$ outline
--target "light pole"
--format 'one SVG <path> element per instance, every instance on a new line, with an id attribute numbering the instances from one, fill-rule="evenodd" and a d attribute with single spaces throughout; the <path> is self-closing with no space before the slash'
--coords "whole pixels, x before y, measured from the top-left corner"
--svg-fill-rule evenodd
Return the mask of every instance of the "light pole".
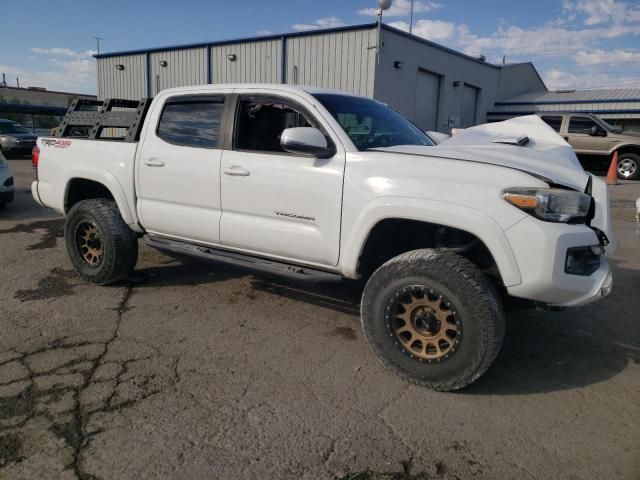
<path id="1" fill-rule="evenodd" d="M 100 54 L 100 43 L 103 39 L 102 37 L 94 36 L 90 37 L 93 38 L 96 40 L 97 48 L 97 53 Z"/>
<path id="2" fill-rule="evenodd" d="M 388 10 L 392 4 L 392 0 L 378 0 L 378 8 L 376 12 L 378 18 L 377 25 L 377 33 L 376 56 L 376 61 L 378 65 L 380 62 L 380 58 L 381 36 L 381 31 L 382 17 L 383 11 Z"/>
<path id="3" fill-rule="evenodd" d="M 412 34 L 413 21 L 414 7 L 414 0 L 411 0 L 410 15 L 409 33 Z"/>

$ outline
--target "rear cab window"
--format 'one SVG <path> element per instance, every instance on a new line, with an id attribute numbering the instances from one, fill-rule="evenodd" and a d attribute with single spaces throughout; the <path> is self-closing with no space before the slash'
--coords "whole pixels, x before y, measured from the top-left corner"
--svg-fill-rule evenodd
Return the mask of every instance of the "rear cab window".
<path id="1" fill-rule="evenodd" d="M 560 132 L 562 124 L 563 117 L 561 116 L 555 116 L 545 115 L 540 117 L 543 121 L 557 132 Z"/>
<path id="2" fill-rule="evenodd" d="M 179 95 L 168 99 L 165 103 L 157 128 L 156 135 L 163 140 L 171 144 L 196 148 L 219 149 L 221 124 L 225 103 L 225 95 Z"/>

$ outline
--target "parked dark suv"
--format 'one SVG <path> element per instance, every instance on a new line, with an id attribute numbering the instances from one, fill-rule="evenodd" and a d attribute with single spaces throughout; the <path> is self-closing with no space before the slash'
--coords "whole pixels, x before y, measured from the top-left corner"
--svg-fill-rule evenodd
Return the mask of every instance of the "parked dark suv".
<path id="1" fill-rule="evenodd" d="M 617 166 L 618 178 L 623 179 L 636 179 L 640 177 L 640 133 L 624 132 L 611 126 L 603 119 L 594 115 L 582 114 L 560 114 L 540 114 L 541 119 L 556 130 L 574 149 L 585 169 L 606 170 L 611 162 L 611 157 L 616 150 L 619 154 Z"/>
<path id="2" fill-rule="evenodd" d="M 5 119 L 0 119 L 0 148 L 6 157 L 17 155 L 30 155 L 38 137 L 32 133 L 19 123 Z"/>

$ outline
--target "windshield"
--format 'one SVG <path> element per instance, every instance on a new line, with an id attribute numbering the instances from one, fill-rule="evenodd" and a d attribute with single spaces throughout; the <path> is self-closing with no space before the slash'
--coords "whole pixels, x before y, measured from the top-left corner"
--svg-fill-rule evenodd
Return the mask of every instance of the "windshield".
<path id="1" fill-rule="evenodd" d="M 614 132 L 622 130 L 611 125 L 603 119 L 599 117 L 598 118 L 598 119 L 605 128 L 609 131 Z"/>
<path id="2" fill-rule="evenodd" d="M 0 122 L 0 134 L 20 134 L 29 133 L 29 131 L 21 125 L 17 123 L 9 122 Z"/>
<path id="3" fill-rule="evenodd" d="M 414 124 L 399 113 L 383 103 L 367 98 L 335 94 L 316 94 L 315 96 L 339 123 L 359 151 L 370 149 L 403 145 L 413 145 L 430 146 L 434 145 L 430 138 Z"/>

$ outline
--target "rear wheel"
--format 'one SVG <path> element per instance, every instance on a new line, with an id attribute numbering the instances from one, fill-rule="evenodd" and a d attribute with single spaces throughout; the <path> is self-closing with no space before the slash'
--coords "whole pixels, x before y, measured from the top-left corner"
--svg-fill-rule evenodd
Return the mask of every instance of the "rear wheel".
<path id="1" fill-rule="evenodd" d="M 364 291 L 361 309 L 364 332 L 372 348 L 383 364 L 410 382 L 441 391 L 448 391 L 463 388 L 479 378 L 489 367 L 499 352 L 504 338 L 505 324 L 503 309 L 494 289 L 483 273 L 468 260 L 451 252 L 426 249 L 408 252 L 387 262 L 374 273 Z"/>
<path id="2" fill-rule="evenodd" d="M 618 161 L 617 168 L 618 178 L 626 180 L 630 180 L 637 179 L 640 174 L 640 155 L 632 153 L 624 153 L 619 156 Z"/>
<path id="3" fill-rule="evenodd" d="M 114 201 L 109 199 L 91 199 L 79 202 L 72 207 L 68 214 L 65 226 L 65 241 L 68 254 L 75 269 L 83 278 L 90 282 L 102 285 L 113 283 L 128 277 L 134 269 L 138 254 L 138 247 L 137 236 L 124 222 Z"/>

